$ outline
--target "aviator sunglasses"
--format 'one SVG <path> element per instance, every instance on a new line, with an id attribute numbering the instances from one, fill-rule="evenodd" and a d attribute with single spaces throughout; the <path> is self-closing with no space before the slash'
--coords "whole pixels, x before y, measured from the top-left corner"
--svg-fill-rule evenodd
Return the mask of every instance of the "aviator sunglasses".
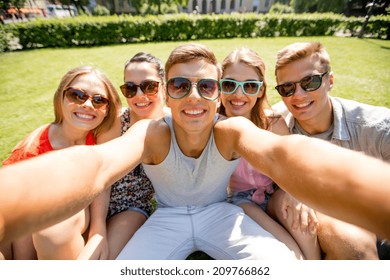
<path id="1" fill-rule="evenodd" d="M 64 91 L 64 94 L 69 101 L 74 103 L 80 105 L 84 104 L 87 100 L 91 100 L 91 102 L 94 108 L 97 109 L 101 108 L 108 105 L 110 100 L 103 96 L 98 94 L 91 96 L 87 94 L 84 90 L 71 87 L 67 87 Z"/>
<path id="2" fill-rule="evenodd" d="M 292 96 L 295 93 L 296 89 L 296 84 L 298 84 L 299 83 L 302 89 L 307 92 L 315 91 L 316 90 L 320 87 L 322 83 L 322 78 L 329 72 L 327 71 L 321 74 L 318 74 L 305 77 L 301 80 L 296 82 L 289 82 L 279 85 L 278 84 L 275 88 L 281 96 L 286 97 Z"/>
<path id="3" fill-rule="evenodd" d="M 220 83 L 221 87 L 221 90 L 223 94 L 231 94 L 235 92 L 239 86 L 241 87 L 242 91 L 245 95 L 252 96 L 253 96 L 257 95 L 263 83 L 262 81 L 247 81 L 239 82 L 234 80 L 228 79 L 221 79 Z"/>
<path id="4" fill-rule="evenodd" d="M 121 91 L 126 98 L 130 98 L 134 97 L 137 93 L 137 92 L 138 86 L 144 94 L 149 96 L 153 96 L 157 94 L 159 88 L 159 84 L 161 84 L 157 81 L 151 80 L 144 80 L 138 85 L 132 82 L 127 82 L 124 84 L 120 86 Z"/>
<path id="5" fill-rule="evenodd" d="M 192 86 L 196 86 L 198 92 L 201 97 L 207 100 L 211 100 L 212 101 L 218 99 L 220 86 L 218 81 L 213 79 L 201 79 L 196 82 L 192 82 L 192 81 L 186 78 L 182 77 L 175 77 L 168 80 L 166 86 L 167 92 L 169 96 L 174 99 L 179 99 L 183 98 L 190 93 Z"/>

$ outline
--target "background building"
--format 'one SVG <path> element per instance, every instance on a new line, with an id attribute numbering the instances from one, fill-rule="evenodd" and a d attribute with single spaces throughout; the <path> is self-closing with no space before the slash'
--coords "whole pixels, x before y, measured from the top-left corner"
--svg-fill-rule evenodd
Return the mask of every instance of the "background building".
<path id="1" fill-rule="evenodd" d="M 275 0 L 189 0 L 188 2 L 187 11 L 193 13 L 199 13 L 203 14 L 212 13 L 228 13 L 237 12 L 242 13 L 251 12 L 264 13 L 268 12 Z"/>

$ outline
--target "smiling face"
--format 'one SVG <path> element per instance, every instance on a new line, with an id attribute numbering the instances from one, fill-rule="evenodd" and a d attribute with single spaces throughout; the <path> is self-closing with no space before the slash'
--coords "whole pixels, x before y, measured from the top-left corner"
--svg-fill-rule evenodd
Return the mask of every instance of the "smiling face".
<path id="1" fill-rule="evenodd" d="M 163 115 L 163 111 L 164 87 L 163 82 L 160 77 L 155 67 L 147 62 L 132 62 L 127 66 L 125 70 L 124 75 L 125 82 L 132 82 L 138 85 L 145 80 L 151 80 L 159 82 L 159 88 L 157 94 L 153 96 L 149 96 L 144 94 L 138 86 L 137 93 L 134 97 L 130 98 L 126 98 L 128 104 L 131 109 L 131 115 L 134 120 L 157 118 Z"/>
<path id="2" fill-rule="evenodd" d="M 282 97 L 283 102 L 299 123 L 301 127 L 311 134 L 326 131 L 330 126 L 332 122 L 332 108 L 328 93 L 331 89 L 333 85 L 333 74 L 329 73 L 323 77 L 321 86 L 316 91 L 307 92 L 302 89 L 299 83 L 297 83 L 295 92 L 292 96 L 286 97 Z M 286 65 L 277 71 L 277 82 L 280 84 L 299 81 L 305 77 L 325 72 L 316 56 L 308 56 Z"/>
<path id="3" fill-rule="evenodd" d="M 62 104 L 63 121 L 63 125 L 69 128 L 80 130 L 89 131 L 95 129 L 104 119 L 108 111 L 108 105 L 96 109 L 89 98 L 84 104 L 79 105 L 64 96 Z M 102 81 L 93 74 L 84 74 L 76 77 L 68 86 L 82 90 L 90 96 L 96 95 L 100 95 L 106 98 L 108 98 L 106 87 Z"/>
<path id="4" fill-rule="evenodd" d="M 241 87 L 239 86 L 234 93 L 230 94 L 221 94 L 221 99 L 222 103 L 225 108 L 225 112 L 228 117 L 237 116 L 243 116 L 250 119 L 251 115 L 251 111 L 256 103 L 257 99 L 263 95 L 263 86 L 260 90 L 257 95 L 253 96 L 245 95 L 243 92 Z M 223 79 L 229 79 L 241 82 L 246 81 L 260 81 L 257 71 L 252 67 L 242 62 L 237 62 L 239 63 L 232 64 L 225 68 L 223 72 Z"/>
<path id="5" fill-rule="evenodd" d="M 191 87 L 190 93 L 181 99 L 171 99 L 167 94 L 167 104 L 171 109 L 172 114 L 175 126 L 175 131 L 179 130 L 185 133 L 198 133 L 206 130 L 210 130 L 213 125 L 213 120 L 217 110 L 219 102 L 219 99 L 213 101 L 207 100 L 201 97 L 198 92 L 196 86 Z M 201 79 L 211 79 L 218 80 L 218 71 L 216 66 L 205 61 L 197 59 L 184 63 L 179 63 L 172 66 L 167 74 L 167 80 L 168 80 L 174 77 L 184 77 L 195 83 Z"/>

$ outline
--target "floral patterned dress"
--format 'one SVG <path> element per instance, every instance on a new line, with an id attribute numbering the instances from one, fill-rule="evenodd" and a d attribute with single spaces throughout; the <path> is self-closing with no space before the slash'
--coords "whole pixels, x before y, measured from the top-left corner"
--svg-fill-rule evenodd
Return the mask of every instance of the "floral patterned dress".
<path id="1" fill-rule="evenodd" d="M 135 169 L 130 172 L 111 186 L 111 194 L 108 213 L 108 218 L 109 218 L 118 213 L 128 210 L 140 210 L 140 212 L 145 213 L 149 216 L 153 210 L 153 206 L 152 204 L 154 193 L 153 185 L 145 173 L 142 165 L 138 165 Z M 130 108 L 126 108 L 122 113 L 121 118 L 121 134 L 124 134 L 130 127 Z"/>

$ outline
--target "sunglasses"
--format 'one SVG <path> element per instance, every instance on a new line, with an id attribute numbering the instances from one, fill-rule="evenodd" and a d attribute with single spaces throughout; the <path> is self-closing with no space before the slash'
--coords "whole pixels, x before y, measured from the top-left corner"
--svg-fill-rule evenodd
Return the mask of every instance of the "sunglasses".
<path id="1" fill-rule="evenodd" d="M 124 84 L 120 86 L 121 91 L 126 98 L 130 98 L 134 97 L 137 93 L 138 86 L 144 94 L 149 96 L 153 96 L 157 94 L 159 87 L 160 82 L 151 80 L 144 80 L 138 85 L 132 82 L 127 82 Z"/>
<path id="2" fill-rule="evenodd" d="M 298 84 L 299 83 L 301 87 L 304 91 L 309 92 L 317 90 L 321 85 L 323 76 L 327 74 L 328 72 L 327 70 L 326 72 L 322 74 L 318 74 L 305 77 L 301 80 L 296 82 L 290 82 L 279 85 L 278 84 L 275 88 L 281 96 L 286 97 L 292 96 L 295 93 L 296 89 L 296 84 Z"/>
<path id="3" fill-rule="evenodd" d="M 221 87 L 221 90 L 223 94 L 231 94 L 235 92 L 239 86 L 241 87 L 242 91 L 245 95 L 252 96 L 253 96 L 257 95 L 263 83 L 262 81 L 247 81 L 239 82 L 234 80 L 228 79 L 221 79 L 220 83 Z"/>
<path id="4" fill-rule="evenodd" d="M 183 77 L 175 77 L 168 80 L 166 87 L 169 97 L 175 99 L 179 99 L 183 98 L 190 93 L 192 86 L 196 86 L 198 92 L 201 97 L 207 100 L 211 100 L 212 101 L 217 99 L 219 95 L 220 86 L 218 81 L 213 79 L 200 79 L 199 81 L 195 82 Z"/>
<path id="5" fill-rule="evenodd" d="M 91 96 L 87 94 L 84 90 L 78 89 L 72 87 L 68 87 L 64 90 L 64 94 L 69 101 L 76 104 L 80 105 L 84 104 L 87 100 L 91 100 L 91 102 L 94 108 L 97 109 L 101 108 L 108 105 L 110 100 L 103 96 L 98 94 Z"/>

